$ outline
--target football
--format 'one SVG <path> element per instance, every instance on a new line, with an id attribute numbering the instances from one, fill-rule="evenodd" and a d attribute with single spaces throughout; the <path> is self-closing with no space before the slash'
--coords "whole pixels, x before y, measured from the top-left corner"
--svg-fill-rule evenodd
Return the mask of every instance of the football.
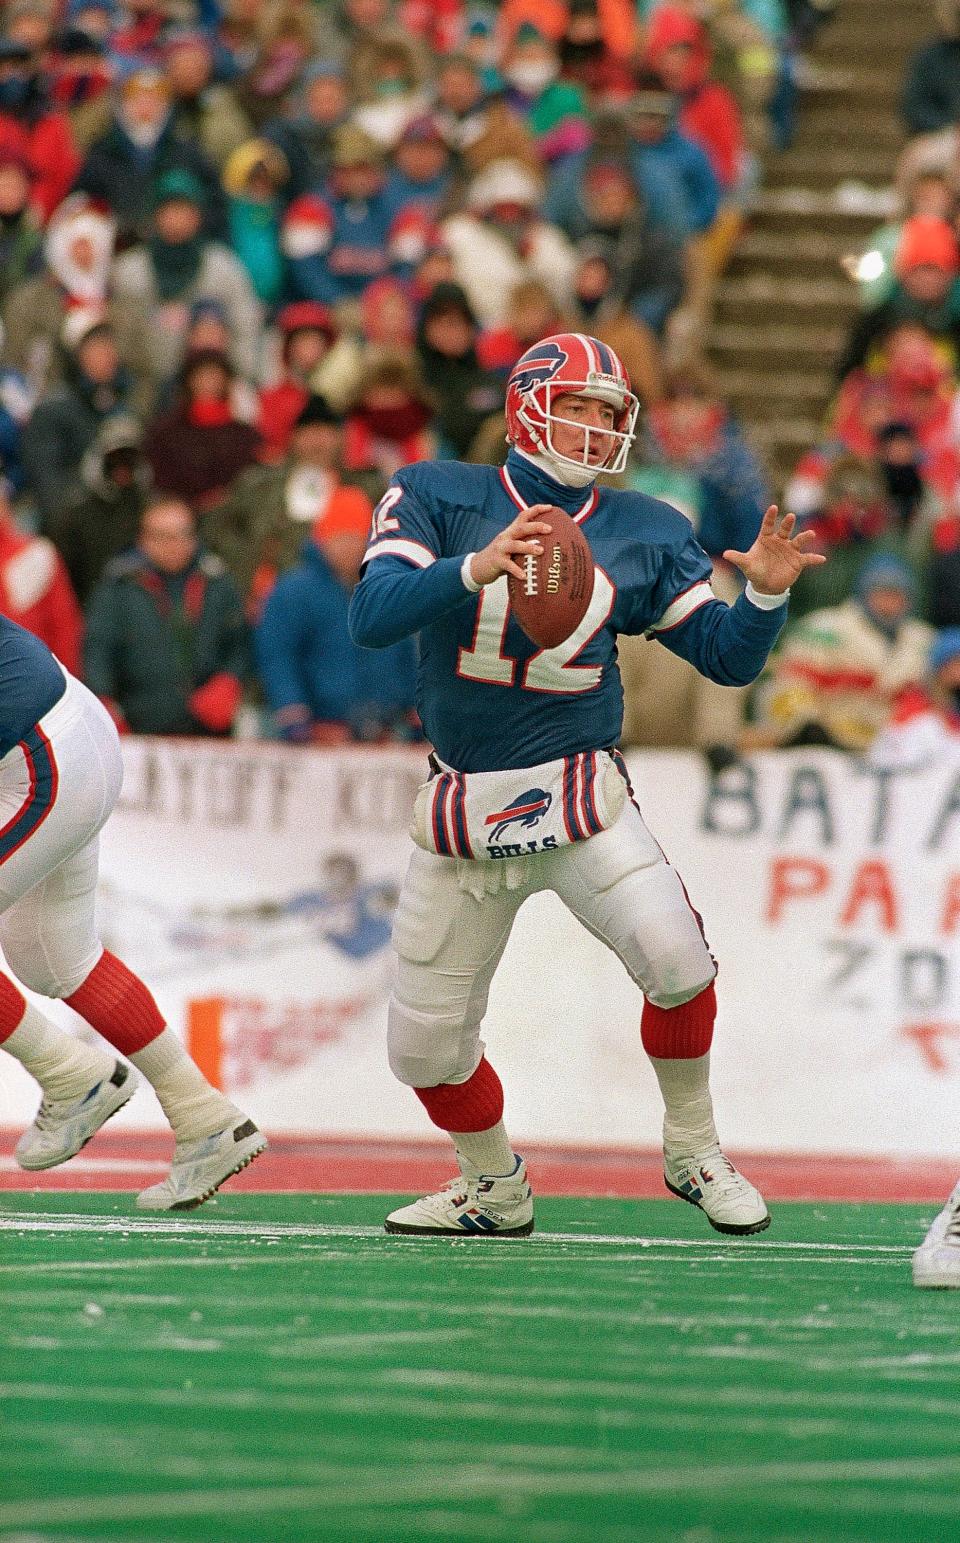
<path id="1" fill-rule="evenodd" d="M 511 574 L 507 578 L 511 607 L 518 623 L 530 639 L 542 648 L 556 648 L 576 630 L 589 607 L 594 585 L 594 565 L 590 547 L 579 525 L 563 510 L 554 506 L 537 517 L 551 526 L 551 532 L 540 537 L 544 552 L 519 558 L 525 573 L 522 581 Z"/>

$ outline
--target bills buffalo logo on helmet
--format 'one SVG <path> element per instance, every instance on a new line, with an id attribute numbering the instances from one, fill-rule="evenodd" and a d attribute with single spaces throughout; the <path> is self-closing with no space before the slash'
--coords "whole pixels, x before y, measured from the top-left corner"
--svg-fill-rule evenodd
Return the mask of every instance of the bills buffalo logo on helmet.
<path id="1" fill-rule="evenodd" d="M 531 829 L 545 816 L 551 807 L 552 794 L 540 788 L 533 788 L 523 793 L 502 810 L 486 816 L 485 824 L 495 826 L 490 839 L 495 843 L 500 842 L 503 832 L 515 823 L 519 823 L 521 829 Z"/>
<path id="2" fill-rule="evenodd" d="M 548 341 L 531 349 L 524 355 L 515 368 L 511 382 L 521 395 L 553 379 L 568 361 L 568 354 L 555 343 Z"/>

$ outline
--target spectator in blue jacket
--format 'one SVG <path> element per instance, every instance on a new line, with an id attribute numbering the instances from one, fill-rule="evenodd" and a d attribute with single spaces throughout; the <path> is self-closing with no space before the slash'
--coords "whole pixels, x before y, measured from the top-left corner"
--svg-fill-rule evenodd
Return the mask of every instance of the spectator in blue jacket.
<path id="1" fill-rule="evenodd" d="M 416 650 L 410 638 L 388 648 L 373 651 L 356 646 L 348 636 L 347 612 L 368 536 L 368 520 L 362 527 L 352 518 L 344 522 L 327 519 L 320 521 L 305 544 L 300 563 L 279 578 L 266 603 L 255 633 L 255 650 L 259 673 L 280 737 L 294 743 L 336 744 L 351 740 L 370 742 L 396 737 L 411 738 L 417 731 L 415 708 Z"/>
<path id="2" fill-rule="evenodd" d="M 960 3 L 956 0 L 939 0 L 936 6 L 937 34 L 922 45 L 910 61 L 904 86 L 902 104 L 903 117 L 911 134 L 929 134 L 954 125 L 960 118 Z"/>
<path id="3" fill-rule="evenodd" d="M 623 124 L 605 124 L 590 150 L 564 159 L 553 175 L 545 200 L 544 217 L 569 232 L 576 227 L 582 206 L 584 176 L 595 159 L 609 160 L 612 152 L 621 154 L 629 167 L 636 186 L 645 199 L 651 225 L 665 231 L 680 242 L 705 233 L 715 222 L 720 202 L 720 185 L 704 150 L 680 131 L 675 123 L 676 101 L 656 77 L 644 77 L 627 105 Z"/>
<path id="4" fill-rule="evenodd" d="M 333 306 L 358 299 L 371 282 L 386 275 L 405 276 L 422 254 L 429 219 L 415 204 L 403 209 L 389 180 L 382 151 L 365 131 L 351 123 L 338 128 L 333 138 L 333 168 L 326 184 L 293 202 L 287 212 L 282 231 L 282 246 L 290 264 L 291 289 L 296 297 Z"/>

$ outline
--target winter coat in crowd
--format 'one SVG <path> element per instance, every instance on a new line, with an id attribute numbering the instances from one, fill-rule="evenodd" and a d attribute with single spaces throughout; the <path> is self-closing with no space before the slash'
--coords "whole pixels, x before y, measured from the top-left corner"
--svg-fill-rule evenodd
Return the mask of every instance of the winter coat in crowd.
<path id="1" fill-rule="evenodd" d="M 294 567 L 300 559 L 305 539 L 317 522 L 369 531 L 374 506 L 363 490 L 342 481 L 339 474 L 302 464 L 290 458 L 278 466 L 249 466 L 233 483 L 225 500 L 210 511 L 205 522 L 205 537 L 209 546 L 222 557 L 247 602 L 248 614 L 256 613 L 278 577 Z"/>
<path id="2" fill-rule="evenodd" d="M 225 202 L 216 166 L 193 140 L 181 137 L 170 119 L 154 145 L 148 148 L 136 147 L 120 119 L 116 114 L 106 133 L 92 144 L 74 182 L 74 187 L 110 208 L 125 239 L 146 236 L 150 223 L 153 184 L 170 171 L 186 171 L 199 180 L 206 192 L 205 229 L 209 236 L 223 239 L 227 233 Z"/>
<path id="3" fill-rule="evenodd" d="M 458 285 L 443 284 L 436 287 L 424 306 L 416 342 L 424 379 L 428 381 L 437 406 L 435 425 L 442 437 L 440 456 L 461 459 L 466 456 L 482 425 L 503 407 L 505 394 L 503 384 L 496 374 L 482 367 L 477 358 L 477 322 L 464 292 Z M 462 353 L 455 356 L 432 347 L 427 334 L 431 317 L 452 309 L 458 310 L 472 331 L 472 340 Z"/>
<path id="4" fill-rule="evenodd" d="M 934 132 L 951 126 L 960 120 L 960 21 L 955 0 L 942 0 L 938 7 L 940 25 L 939 35 L 927 41 L 912 57 L 903 86 L 902 105 L 903 116 L 911 134 L 918 135 Z"/>
<path id="5" fill-rule="evenodd" d="M 30 164 L 33 175 L 33 202 L 44 223 L 66 195 L 79 166 L 79 158 L 67 115 L 51 107 L 47 90 L 39 74 L 31 73 L 30 54 L 25 49 L 17 76 L 9 77 L 0 85 L 0 143 Z M 3 63 L 14 65 L 8 49 Z"/>
<path id="6" fill-rule="evenodd" d="M 50 535 L 63 557 L 80 605 L 84 607 L 110 561 L 135 545 L 141 517 L 149 494 L 150 470 L 140 453 L 141 433 L 134 421 L 118 416 L 107 419 L 82 461 L 79 476 L 66 503 L 50 520 Z M 110 461 L 117 456 L 126 457 L 130 474 L 122 479 L 111 475 Z"/>
<path id="7" fill-rule="evenodd" d="M 236 476 L 257 459 L 260 441 L 257 431 L 248 424 L 236 420 L 227 401 L 211 413 L 181 400 L 173 409 L 157 418 L 147 428 L 143 449 L 151 467 L 155 484 L 159 490 L 176 494 L 191 504 L 201 508 L 222 497 Z"/>
<path id="8" fill-rule="evenodd" d="M 353 643 L 348 634 L 347 619 L 351 591 L 334 574 L 316 540 L 306 542 L 301 563 L 280 578 L 268 599 L 255 634 L 256 659 L 267 699 L 281 729 L 303 718 L 291 710 L 306 707 L 313 724 L 343 724 L 358 738 L 376 737 L 378 729 L 387 729 L 410 717 L 415 704 L 416 652 L 412 638 L 379 650 L 364 649 Z"/>
<path id="9" fill-rule="evenodd" d="M 636 186 L 646 201 L 651 224 L 667 232 L 674 241 L 681 243 L 708 230 L 716 218 L 719 207 L 720 186 L 706 152 L 680 131 L 675 125 L 671 125 L 660 140 L 647 144 L 629 139 L 625 146 L 626 157 Z M 568 231 L 576 226 L 582 204 L 582 184 L 593 152 L 589 151 L 566 159 L 556 167 L 551 177 L 543 209 L 544 217 Z"/>
<path id="10" fill-rule="evenodd" d="M 199 300 L 216 300 L 225 314 L 231 337 L 231 357 L 239 373 L 249 379 L 256 378 L 262 330 L 262 311 L 248 276 L 234 252 L 222 243 L 201 238 L 198 243 L 181 243 L 191 251 L 177 255 L 176 271 L 165 273 L 163 244 L 153 240 L 128 250 L 115 262 L 113 280 L 115 299 L 137 308 L 148 324 L 151 347 L 151 361 L 156 378 L 162 380 L 173 376 L 180 369 L 192 306 Z"/>
<path id="11" fill-rule="evenodd" d="M 210 730 L 190 706 L 197 690 L 216 682 L 236 697 L 249 669 L 249 639 L 239 592 L 219 559 L 201 549 L 184 572 L 173 576 L 160 572 L 137 550 L 117 557 L 109 566 L 89 601 L 84 648 L 84 678 L 88 685 L 135 733 L 199 735 Z"/>
<path id="12" fill-rule="evenodd" d="M 95 383 L 81 373 L 72 359 L 66 364 L 64 382 L 41 399 L 24 429 L 22 439 L 22 459 L 27 481 L 36 501 L 43 527 L 56 518 L 66 505 L 83 458 L 105 421 L 114 414 L 132 415 L 135 409 L 132 380 L 128 370 L 122 366 L 111 383 Z"/>
<path id="13" fill-rule="evenodd" d="M 83 627 L 82 614 L 63 561 L 53 543 L 44 537 L 28 536 L 17 528 L 4 503 L 0 508 L 0 612 L 40 638 L 72 674 L 80 674 L 80 650 Z"/>

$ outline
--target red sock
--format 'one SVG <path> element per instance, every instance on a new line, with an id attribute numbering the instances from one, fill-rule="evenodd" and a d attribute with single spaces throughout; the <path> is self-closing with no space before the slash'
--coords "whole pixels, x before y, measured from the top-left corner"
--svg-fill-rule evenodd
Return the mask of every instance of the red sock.
<path id="1" fill-rule="evenodd" d="M 21 1023 L 26 1007 L 26 1001 L 22 994 L 8 977 L 0 972 L 0 1043 L 7 1039 Z"/>
<path id="2" fill-rule="evenodd" d="M 712 983 L 689 1001 L 674 1008 L 664 1009 L 646 1000 L 642 1011 L 641 1034 L 643 1046 L 649 1056 L 666 1059 L 691 1059 L 701 1057 L 709 1051 L 712 1041 L 716 1009 L 715 987 Z"/>
<path id="3" fill-rule="evenodd" d="M 166 1025 L 151 994 L 143 982 L 119 959 L 105 950 L 98 963 L 78 989 L 65 998 L 66 1002 L 100 1033 L 104 1038 L 124 1055 L 130 1055 L 143 1049 L 163 1031 Z"/>
<path id="4" fill-rule="evenodd" d="M 504 1104 L 503 1088 L 498 1075 L 484 1056 L 471 1077 L 461 1084 L 442 1084 L 431 1087 L 413 1089 L 433 1122 L 443 1130 L 468 1133 L 486 1130 L 495 1125 L 502 1119 Z"/>

